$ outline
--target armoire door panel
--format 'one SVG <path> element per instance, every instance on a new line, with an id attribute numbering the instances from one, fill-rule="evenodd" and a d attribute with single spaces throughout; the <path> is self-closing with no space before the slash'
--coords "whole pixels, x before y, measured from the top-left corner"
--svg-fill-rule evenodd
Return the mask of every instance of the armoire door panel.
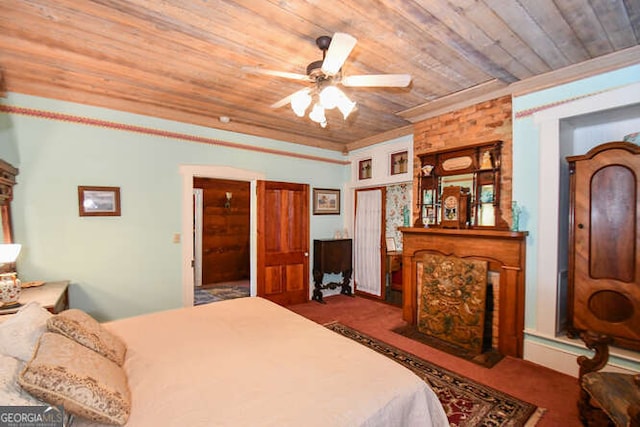
<path id="1" fill-rule="evenodd" d="M 640 189 L 640 147 L 631 143 L 611 142 L 594 148 L 584 155 L 567 158 L 571 172 L 569 266 L 569 298 L 570 330 L 575 331 L 589 331 L 607 335 L 613 338 L 615 345 L 640 350 L 640 203 L 638 196 Z"/>
<path id="2" fill-rule="evenodd" d="M 589 264 L 590 276 L 594 279 L 614 279 L 632 283 L 635 277 L 635 258 L 634 248 L 636 239 L 635 212 L 636 178 L 632 170 L 624 166 L 614 165 L 602 168 L 594 173 L 591 181 L 590 196 L 591 201 L 590 210 L 591 216 L 590 221 Z"/>

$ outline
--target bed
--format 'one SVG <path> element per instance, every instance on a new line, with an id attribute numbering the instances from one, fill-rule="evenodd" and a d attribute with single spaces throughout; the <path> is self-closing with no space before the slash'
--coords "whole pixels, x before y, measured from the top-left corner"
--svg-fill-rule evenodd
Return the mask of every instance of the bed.
<path id="1" fill-rule="evenodd" d="M 102 324 L 103 328 L 121 339 L 127 347 L 122 365 L 131 399 L 130 412 L 125 425 L 134 427 L 159 426 L 349 426 L 448 426 L 446 415 L 436 396 L 426 383 L 410 371 L 389 359 L 318 324 L 262 298 L 252 297 L 217 302 L 210 304 L 149 314 Z M 73 426 L 94 426 L 98 424 L 76 416 Z"/>

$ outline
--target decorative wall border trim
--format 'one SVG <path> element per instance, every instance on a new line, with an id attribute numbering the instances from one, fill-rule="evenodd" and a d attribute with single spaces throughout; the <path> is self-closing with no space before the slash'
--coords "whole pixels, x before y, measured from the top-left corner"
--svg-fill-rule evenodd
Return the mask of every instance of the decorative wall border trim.
<path id="1" fill-rule="evenodd" d="M 317 156 L 294 153 L 273 149 L 257 147 L 245 144 L 220 140 L 218 139 L 175 132 L 109 121 L 54 112 L 21 107 L 9 105 L 0 105 L 0 112 L 5 113 L 22 115 L 46 119 L 80 124 L 90 126 L 100 127 L 117 130 L 144 134 L 193 142 L 264 153 L 296 158 L 343 165 L 349 165 L 350 161 L 325 158 Z"/>
<path id="2" fill-rule="evenodd" d="M 516 112 L 513 116 L 517 119 L 523 118 L 534 114 L 541 111 L 556 107 L 557 106 L 573 102 L 582 99 L 611 91 L 623 86 L 618 86 L 594 92 L 573 97 L 561 100 L 520 111 Z"/>

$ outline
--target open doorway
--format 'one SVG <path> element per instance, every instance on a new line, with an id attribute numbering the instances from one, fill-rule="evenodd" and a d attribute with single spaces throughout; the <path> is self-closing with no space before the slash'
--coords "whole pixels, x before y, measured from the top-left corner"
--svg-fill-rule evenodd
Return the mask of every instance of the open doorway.
<path id="1" fill-rule="evenodd" d="M 193 186 L 193 179 L 197 177 L 227 179 L 249 182 L 251 188 L 250 205 L 251 216 L 250 235 L 250 260 L 251 282 L 250 287 L 252 296 L 256 295 L 256 279 L 255 275 L 257 263 L 257 210 L 256 181 L 264 178 L 264 174 L 257 172 L 234 168 L 226 166 L 200 165 L 181 165 L 179 171 L 182 176 L 182 224 L 181 229 L 182 243 L 181 247 L 182 253 L 182 298 L 184 307 L 194 306 L 194 252 L 193 229 L 194 225 Z"/>
<path id="2" fill-rule="evenodd" d="M 194 237 L 194 306 L 224 300 L 249 296 L 251 275 L 250 262 L 250 231 L 251 219 L 250 196 L 250 183 L 246 181 L 198 177 L 193 177 L 194 206 Z"/>

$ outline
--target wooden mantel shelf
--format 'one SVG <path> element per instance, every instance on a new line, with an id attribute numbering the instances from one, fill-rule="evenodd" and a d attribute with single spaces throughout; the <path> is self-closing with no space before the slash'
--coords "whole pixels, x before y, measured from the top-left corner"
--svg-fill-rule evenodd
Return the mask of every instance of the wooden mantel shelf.
<path id="1" fill-rule="evenodd" d="M 460 229 L 400 227 L 403 237 L 403 319 L 414 326 L 417 318 L 417 289 L 418 283 L 417 268 L 423 254 L 431 253 L 483 260 L 488 261 L 490 270 L 500 272 L 498 350 L 503 354 L 521 358 L 523 354 L 525 286 L 526 241 L 527 231 L 509 231 L 486 229 Z"/>

